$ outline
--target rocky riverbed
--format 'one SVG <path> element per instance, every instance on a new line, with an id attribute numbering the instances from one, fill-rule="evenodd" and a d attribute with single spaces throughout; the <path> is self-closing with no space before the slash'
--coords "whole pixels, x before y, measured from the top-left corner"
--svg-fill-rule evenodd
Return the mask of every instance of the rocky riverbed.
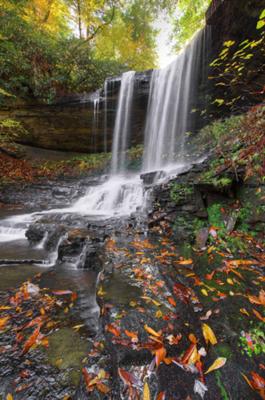
<path id="1" fill-rule="evenodd" d="M 16 258 L 19 242 L 6 246 L 6 258 L 13 261 L 12 265 L 1 266 L 1 313 L 0 326 L 1 392 L 2 398 L 27 399 L 149 399 L 257 399 L 263 396 L 264 317 L 261 310 L 264 305 L 264 252 L 259 237 L 244 233 L 235 225 L 241 223 L 233 211 L 241 190 L 260 192 L 264 189 L 260 183 L 235 188 L 234 184 L 220 190 L 213 185 L 202 184 L 202 176 L 211 164 L 209 159 L 166 183 L 154 186 L 152 200 L 146 214 L 137 213 L 133 217 L 99 220 L 67 213 L 41 215 L 28 226 L 26 234 L 28 240 L 21 244 L 20 259 Z M 70 202 L 83 191 L 87 181 L 77 183 L 65 181 L 58 185 L 34 186 L 20 192 L 8 191 L 8 203 L 23 206 L 30 211 L 46 204 L 47 209 Z M 219 213 L 215 210 L 215 219 L 221 218 L 220 226 L 212 225 L 212 204 L 219 204 Z M 56 249 L 58 258 L 51 268 L 45 262 Z M 29 256 L 42 258 L 44 264 L 28 263 Z M 225 229 L 232 242 L 225 240 L 221 229 Z M 263 223 L 261 215 L 256 225 L 258 232 Z M 151 186 L 150 176 L 145 178 L 147 186 Z"/>

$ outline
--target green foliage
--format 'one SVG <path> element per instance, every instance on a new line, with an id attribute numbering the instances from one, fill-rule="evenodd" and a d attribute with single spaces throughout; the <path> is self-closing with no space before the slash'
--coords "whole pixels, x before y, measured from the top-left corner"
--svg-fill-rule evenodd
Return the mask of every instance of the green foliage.
<path id="1" fill-rule="evenodd" d="M 247 37 L 243 40 L 239 42 L 232 40 L 225 41 L 222 48 L 219 53 L 217 58 L 210 63 L 211 68 L 209 78 L 215 87 L 215 91 L 220 89 L 220 97 L 212 100 L 212 104 L 220 108 L 225 107 L 234 110 L 238 108 L 242 100 L 242 96 L 235 96 L 235 93 L 243 92 L 246 93 L 244 99 L 247 97 L 250 101 L 255 99 L 255 103 L 263 101 L 263 82 L 258 82 L 256 78 L 258 72 L 262 74 L 263 67 L 262 62 L 264 58 L 265 23 L 264 12 L 260 14 L 260 18 L 257 23 L 257 31 L 254 37 Z M 247 90 L 252 83 L 254 79 L 256 87 L 255 90 Z"/>
<path id="2" fill-rule="evenodd" d="M 186 184 L 180 184 L 172 183 L 170 191 L 170 199 L 177 203 L 182 201 L 186 199 L 187 197 L 192 195 L 193 193 L 193 188 L 185 185 Z"/>
<path id="3" fill-rule="evenodd" d="M 22 127 L 21 123 L 13 119 L 5 119 L 0 121 L 0 144 L 3 143 L 10 143 L 22 135 L 26 135 L 27 131 Z"/>
<path id="4" fill-rule="evenodd" d="M 264 325 L 258 323 L 256 327 L 250 329 L 249 332 L 242 332 L 240 337 L 239 338 L 239 344 L 242 350 L 242 354 L 246 353 L 249 357 L 253 357 L 251 356 L 256 355 L 264 354 L 265 352 L 265 340 Z"/>
<path id="5" fill-rule="evenodd" d="M 205 13 L 207 9 L 211 2 L 211 0 L 178 0 L 179 17 L 174 17 L 174 37 L 176 42 L 175 47 L 177 51 L 181 49 L 190 39 L 194 34 L 197 31 L 203 27 L 205 22 Z"/>
<path id="6" fill-rule="evenodd" d="M 217 120 L 201 129 L 199 133 L 200 139 L 205 143 L 213 144 L 217 144 L 223 136 L 228 135 L 235 136 L 239 134 L 241 130 L 241 124 L 243 120 L 243 115 L 236 115 L 223 120 Z"/>
<path id="7" fill-rule="evenodd" d="M 117 4 L 111 0 L 22 0 L 18 2 L 13 0 L 0 0 L 1 13 L 0 18 L 0 100 L 5 101 L 6 93 L 16 94 L 20 97 L 36 97 L 48 103 L 52 102 L 57 95 L 73 92 L 81 92 L 94 90 L 102 84 L 106 77 L 116 75 L 128 69 L 140 70 L 154 67 L 156 58 L 155 39 L 157 32 L 153 27 L 153 22 L 160 10 L 172 6 L 173 0 L 161 0 L 157 1 L 149 0 L 128 0 Z"/>
<path id="8" fill-rule="evenodd" d="M 223 215 L 221 211 L 222 205 L 218 203 L 214 203 L 209 207 L 207 209 L 208 214 L 208 218 L 210 225 L 216 227 L 220 229 L 224 229 L 225 227 L 224 221 L 223 219 Z"/>

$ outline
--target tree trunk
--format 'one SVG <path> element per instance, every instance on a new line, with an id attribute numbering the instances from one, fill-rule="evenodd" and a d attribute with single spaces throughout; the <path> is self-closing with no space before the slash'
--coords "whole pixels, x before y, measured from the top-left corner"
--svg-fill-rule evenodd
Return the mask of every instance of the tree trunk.
<path id="1" fill-rule="evenodd" d="M 77 0 L 77 4 L 78 20 L 79 36 L 80 39 L 82 39 L 82 26 L 81 11 L 81 7 L 80 0 Z"/>

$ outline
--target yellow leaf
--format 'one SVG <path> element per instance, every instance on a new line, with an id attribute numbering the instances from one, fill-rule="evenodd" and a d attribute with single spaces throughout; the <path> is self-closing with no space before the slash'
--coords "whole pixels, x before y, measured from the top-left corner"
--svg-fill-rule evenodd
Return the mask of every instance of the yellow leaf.
<path id="1" fill-rule="evenodd" d="M 213 345 L 217 344 L 217 340 L 215 335 L 213 331 L 210 327 L 210 326 L 205 323 L 202 326 L 203 335 L 207 344 L 209 342 Z"/>
<path id="2" fill-rule="evenodd" d="M 212 371 L 220 368 L 224 366 L 227 360 L 227 359 L 223 357 L 218 357 L 220 358 L 217 358 L 214 362 L 208 369 L 208 370 L 204 373 L 207 374 Z"/>
<path id="3" fill-rule="evenodd" d="M 250 315 L 246 309 L 245 308 L 241 308 L 240 311 L 241 313 L 246 315 L 249 316 L 250 316 Z"/>
<path id="4" fill-rule="evenodd" d="M 160 337 L 161 335 L 161 331 L 157 332 L 155 331 L 151 328 L 145 324 L 144 327 L 144 328 L 146 331 L 147 332 L 153 336 L 156 337 Z"/>
<path id="5" fill-rule="evenodd" d="M 204 296 L 208 296 L 208 293 L 206 289 L 201 289 L 201 291 Z"/>
<path id="6" fill-rule="evenodd" d="M 228 278 L 227 281 L 228 284 L 234 285 L 234 283 L 232 279 L 230 278 Z"/>
<path id="7" fill-rule="evenodd" d="M 163 314 L 161 310 L 158 310 L 155 315 L 157 319 L 158 318 L 162 318 Z"/>
<path id="8" fill-rule="evenodd" d="M 151 400 L 150 390 L 147 382 L 146 381 L 144 385 L 143 396 L 143 400 Z"/>
<path id="9" fill-rule="evenodd" d="M 8 393 L 6 399 L 7 400 L 13 400 L 13 398 L 12 394 Z"/>

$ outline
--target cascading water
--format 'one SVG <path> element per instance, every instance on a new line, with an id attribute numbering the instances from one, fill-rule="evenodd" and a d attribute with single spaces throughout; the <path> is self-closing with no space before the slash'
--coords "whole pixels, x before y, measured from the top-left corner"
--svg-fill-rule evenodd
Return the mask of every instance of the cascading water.
<path id="1" fill-rule="evenodd" d="M 152 75 L 148 108 L 146 119 L 142 172 L 155 171 L 160 170 L 177 172 L 185 165 L 185 132 L 192 128 L 193 120 L 191 109 L 198 104 L 198 87 L 203 84 L 206 74 L 203 66 L 207 66 L 207 54 L 208 30 L 206 29 L 199 33 L 191 44 L 165 69 L 158 71 L 153 71 Z M 109 179 L 103 183 L 89 188 L 87 194 L 74 203 L 71 207 L 14 217 L 5 220 L 0 228 L 0 241 L 10 241 L 23 238 L 28 225 L 38 219 L 42 214 L 51 213 L 74 213 L 104 218 L 128 215 L 145 206 L 145 195 L 144 186 L 139 174 L 130 174 L 126 169 L 126 152 L 130 146 L 131 109 L 133 100 L 135 81 L 135 72 L 131 71 L 122 75 L 117 108 L 113 137 L 111 171 Z M 108 99 L 112 89 L 112 80 L 106 80 L 104 87 L 105 98 L 104 103 L 104 146 L 107 151 L 107 124 Z M 96 97 L 94 102 L 95 122 L 98 117 L 99 101 Z"/>
<path id="2" fill-rule="evenodd" d="M 99 119 L 99 115 L 100 99 L 100 95 L 99 91 L 97 91 L 93 100 L 93 125 L 92 140 L 92 144 L 93 150 L 96 154 L 98 147 L 98 143 L 97 139 Z"/>
<path id="3" fill-rule="evenodd" d="M 139 175 L 130 176 L 126 175 L 126 151 L 129 147 L 130 137 L 130 127 L 131 111 L 134 89 L 134 85 L 135 71 L 130 71 L 122 74 L 121 84 L 119 94 L 113 137 L 111 169 L 110 179 L 101 185 L 89 188 L 87 194 L 76 202 L 70 210 L 74 212 L 105 217 L 116 215 L 116 216 L 127 215 L 137 210 L 137 208 L 142 206 L 144 199 L 144 195 L 142 183 Z"/>
<path id="4" fill-rule="evenodd" d="M 130 71 L 122 74 L 121 85 L 119 95 L 118 105 L 115 122 L 114 132 L 113 137 L 112 156 L 111 171 L 112 175 L 120 174 L 124 173 L 125 169 L 126 151 L 129 146 L 130 130 L 131 110 L 133 97 L 134 87 L 134 83 L 135 71 Z"/>
<path id="5" fill-rule="evenodd" d="M 143 171 L 148 171 L 157 170 L 170 167 L 179 162 L 184 162 L 184 154 L 185 134 L 192 126 L 192 119 L 191 110 L 198 94 L 198 87 L 204 76 L 202 66 L 207 58 L 207 43 L 209 36 L 209 29 L 205 28 L 204 30 L 200 31 L 194 39 L 176 59 L 168 66 L 161 70 L 155 70 L 152 75 L 145 131 L 144 155 L 143 164 Z"/>

